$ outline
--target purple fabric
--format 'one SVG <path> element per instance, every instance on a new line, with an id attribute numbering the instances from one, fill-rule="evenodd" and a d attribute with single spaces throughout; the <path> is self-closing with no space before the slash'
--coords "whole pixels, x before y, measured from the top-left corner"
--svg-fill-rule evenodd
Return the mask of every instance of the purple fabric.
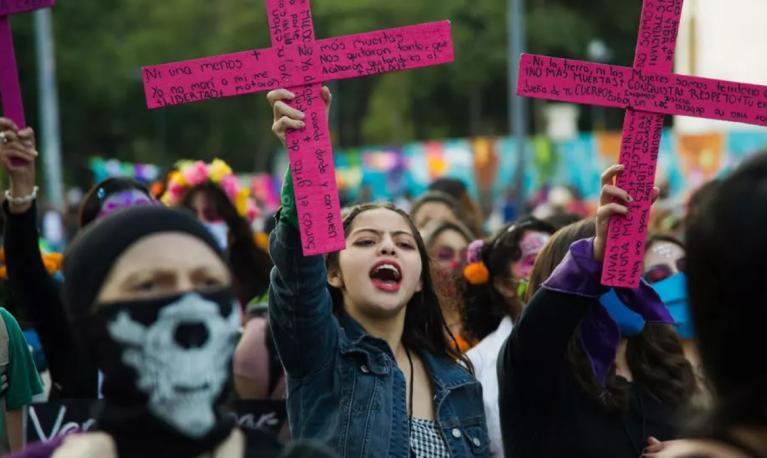
<path id="1" fill-rule="evenodd" d="M 600 283 L 602 264 L 593 258 L 593 238 L 578 241 L 572 244 L 568 253 L 549 278 L 543 283 L 543 287 L 550 290 L 591 298 L 596 301 L 610 289 Z M 610 368 L 614 363 L 620 339 L 620 332 L 618 326 L 603 307 L 596 304 L 588 310 L 581 323 L 581 339 L 595 375 L 600 384 L 604 385 Z M 648 324 L 674 324 L 674 319 L 653 288 L 642 280 L 639 287 L 635 289 L 615 288 L 616 294 L 626 306 L 642 316 Z"/>
<path id="2" fill-rule="evenodd" d="M 53 454 L 61 445 L 66 436 L 62 435 L 54 438 L 47 442 L 38 442 L 28 445 L 20 451 L 10 456 L 9 458 L 50 458 Z"/>

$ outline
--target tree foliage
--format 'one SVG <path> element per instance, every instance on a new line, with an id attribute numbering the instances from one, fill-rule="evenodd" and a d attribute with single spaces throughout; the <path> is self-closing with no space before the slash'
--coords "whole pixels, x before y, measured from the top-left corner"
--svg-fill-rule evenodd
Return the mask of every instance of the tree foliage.
<path id="1" fill-rule="evenodd" d="M 60 0 L 53 13 L 65 164 L 84 164 L 87 157 L 97 155 L 169 165 L 182 156 L 209 159 L 216 154 L 226 158 L 239 170 L 265 170 L 278 145 L 270 133 L 271 113 L 262 94 L 149 111 L 145 108 L 140 66 L 270 46 L 264 4 L 259 0 L 219 0 L 203 2 L 190 0 L 136 0 L 84 1 Z M 314 0 L 313 10 L 317 37 L 327 37 L 444 19 L 452 20 L 456 54 L 456 64 L 410 72 L 334 83 L 334 143 L 338 147 L 375 143 L 393 143 L 444 136 L 494 135 L 507 134 L 507 60 L 506 0 Z M 588 42 L 600 38 L 613 50 L 615 63 L 631 64 L 641 0 L 527 0 L 528 50 L 585 59 Z M 36 75 L 31 14 L 14 19 L 16 45 L 30 122 L 36 126 Z"/>

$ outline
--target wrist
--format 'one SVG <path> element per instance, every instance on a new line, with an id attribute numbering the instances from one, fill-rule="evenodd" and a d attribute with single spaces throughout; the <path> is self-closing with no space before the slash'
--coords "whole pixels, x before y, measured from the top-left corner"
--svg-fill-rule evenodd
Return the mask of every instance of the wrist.
<path id="1" fill-rule="evenodd" d="M 9 190 L 11 195 L 15 197 L 21 197 L 29 195 L 33 193 L 36 186 L 34 180 L 21 179 L 15 179 L 11 178 L 9 185 Z"/>
<path id="2" fill-rule="evenodd" d="M 38 186 L 34 186 L 31 191 L 24 194 L 17 194 L 18 188 L 17 190 L 9 189 L 5 191 L 4 196 L 7 202 L 10 212 L 16 214 L 23 213 L 29 210 L 36 199 L 39 190 Z"/>
<path id="3" fill-rule="evenodd" d="M 593 244 L 592 255 L 595 261 L 602 262 L 604 258 L 605 244 L 598 235 L 594 239 Z"/>

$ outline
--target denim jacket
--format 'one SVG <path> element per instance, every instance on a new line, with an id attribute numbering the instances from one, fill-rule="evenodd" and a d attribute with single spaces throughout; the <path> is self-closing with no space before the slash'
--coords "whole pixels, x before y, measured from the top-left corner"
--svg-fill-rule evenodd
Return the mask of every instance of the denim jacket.
<path id="1" fill-rule="evenodd" d="M 361 326 L 349 317 L 336 318 L 332 311 L 332 301 L 327 285 L 324 257 L 303 257 L 298 230 L 280 221 L 270 239 L 270 252 L 275 264 L 271 277 L 269 301 L 269 318 L 277 349 L 288 374 L 288 408 L 291 431 L 294 438 L 318 440 L 328 445 L 344 458 L 377 457 L 407 458 L 409 454 L 409 420 L 406 404 L 406 382 L 387 343 L 366 333 Z M 439 429 L 453 458 L 489 456 L 489 446 L 480 385 L 460 364 L 425 353 L 420 354 L 432 379 L 434 408 Z"/>

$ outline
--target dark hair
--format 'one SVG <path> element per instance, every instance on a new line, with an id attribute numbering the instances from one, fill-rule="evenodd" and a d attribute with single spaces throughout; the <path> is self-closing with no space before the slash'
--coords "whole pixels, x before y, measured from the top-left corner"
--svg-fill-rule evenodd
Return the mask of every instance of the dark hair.
<path id="1" fill-rule="evenodd" d="M 430 203 L 439 203 L 443 204 L 452 210 L 458 220 L 463 220 L 463 215 L 459 206 L 458 201 L 449 194 L 439 191 L 428 191 L 415 200 L 411 208 L 410 214 L 414 222 L 416 215 L 425 204 Z"/>
<path id="2" fill-rule="evenodd" d="M 433 229 L 428 232 L 424 241 L 426 248 L 430 249 L 438 237 L 444 232 L 451 230 L 457 232 L 470 243 L 474 238 L 474 236 L 468 227 L 457 221 L 438 221 Z"/>
<path id="3" fill-rule="evenodd" d="M 699 188 L 691 195 L 687 205 L 687 213 L 685 221 L 685 225 L 689 225 L 691 220 L 698 216 L 705 202 L 716 194 L 718 189 L 721 184 L 721 180 L 715 179 L 706 183 Z"/>
<path id="4" fill-rule="evenodd" d="M 683 352 L 681 342 L 673 326 L 655 324 L 645 326 L 640 335 L 628 339 L 626 357 L 634 379 L 664 403 L 679 406 L 688 401 L 697 391 L 696 379 L 692 367 Z M 581 344 L 580 325 L 573 334 L 568 345 L 567 358 L 576 380 L 583 389 L 610 411 L 626 410 L 629 406 L 631 387 L 616 376 L 613 367 L 607 378 L 605 388 L 596 381 L 590 362 Z M 540 255 L 533 270 L 528 296 L 532 297 L 542 284 L 565 257 L 572 243 L 595 235 L 595 220 L 590 218 L 563 228 L 552 237 Z"/>
<path id="5" fill-rule="evenodd" d="M 748 160 L 730 176 L 719 183 L 696 202 L 696 209 L 690 217 L 686 234 L 688 265 L 688 289 L 692 316 L 703 366 L 715 393 L 715 403 L 712 414 L 712 426 L 720 430 L 735 426 L 767 426 L 767 360 L 758 349 L 764 348 L 764 329 L 767 322 L 767 236 L 767 152 Z"/>
<path id="6" fill-rule="evenodd" d="M 152 199 L 151 193 L 144 184 L 132 178 L 120 177 L 113 177 L 105 180 L 97 184 L 90 189 L 84 198 L 80 207 L 79 216 L 79 223 L 81 228 L 85 227 L 95 220 L 96 220 L 102 208 L 104 202 L 113 194 L 126 191 L 135 190 L 145 194 L 148 198 Z"/>
<path id="7" fill-rule="evenodd" d="M 573 213 L 565 213 L 556 213 L 545 218 L 543 220 L 553 226 L 557 231 L 571 224 L 577 223 L 583 219 L 583 216 Z"/>
<path id="8" fill-rule="evenodd" d="M 450 195 L 456 202 L 460 208 L 460 212 L 463 216 L 462 221 L 469 227 L 476 237 L 484 236 L 482 211 L 474 200 L 470 196 L 465 182 L 462 179 L 447 177 L 436 179 L 428 188 L 430 192 L 441 192 Z"/>
<path id="9" fill-rule="evenodd" d="M 402 341 L 407 348 L 419 351 L 426 351 L 435 356 L 460 361 L 473 373 L 473 367 L 466 357 L 455 350 L 458 346 L 443 317 L 438 297 L 436 293 L 429 268 L 429 258 L 423 239 L 407 213 L 388 203 L 374 203 L 355 206 L 345 211 L 343 220 L 344 230 L 347 236 L 356 217 L 365 212 L 380 209 L 384 209 L 397 213 L 406 221 L 412 232 L 419 252 L 422 264 L 422 271 L 421 275 L 422 287 L 421 292 L 416 292 L 407 304 Z M 342 293 L 339 289 L 328 285 L 333 301 L 334 314 L 341 315 L 345 313 Z M 326 262 L 328 271 L 339 270 L 339 251 L 327 255 Z"/>
<path id="10" fill-rule="evenodd" d="M 493 238 L 486 242 L 482 249 L 481 258 L 489 273 L 489 279 L 485 284 L 473 285 L 466 280 L 462 278 L 462 289 L 464 293 L 464 332 L 472 338 L 480 340 L 497 329 L 504 317 L 509 316 L 515 321 L 519 318 L 523 308 L 522 298 L 515 298 L 516 304 L 511 307 L 507 304 L 506 299 L 495 289 L 494 279 L 506 279 L 510 273 L 509 265 L 522 257 L 520 243 L 526 233 L 530 231 L 553 233 L 554 229 L 551 225 L 533 217 L 527 217 L 503 228 Z"/>
<path id="11" fill-rule="evenodd" d="M 266 252 L 257 247 L 253 233 L 247 220 L 240 216 L 235 207 L 221 188 L 213 183 L 208 182 L 190 188 L 185 194 L 180 205 L 193 211 L 192 201 L 198 193 L 203 193 L 212 204 L 215 214 L 226 222 L 229 232 L 229 243 L 227 253 L 228 262 L 234 275 L 233 290 L 241 304 L 246 305 L 253 299 L 262 295 L 267 291 L 269 284 L 269 276 L 272 265 L 271 259 Z"/>

